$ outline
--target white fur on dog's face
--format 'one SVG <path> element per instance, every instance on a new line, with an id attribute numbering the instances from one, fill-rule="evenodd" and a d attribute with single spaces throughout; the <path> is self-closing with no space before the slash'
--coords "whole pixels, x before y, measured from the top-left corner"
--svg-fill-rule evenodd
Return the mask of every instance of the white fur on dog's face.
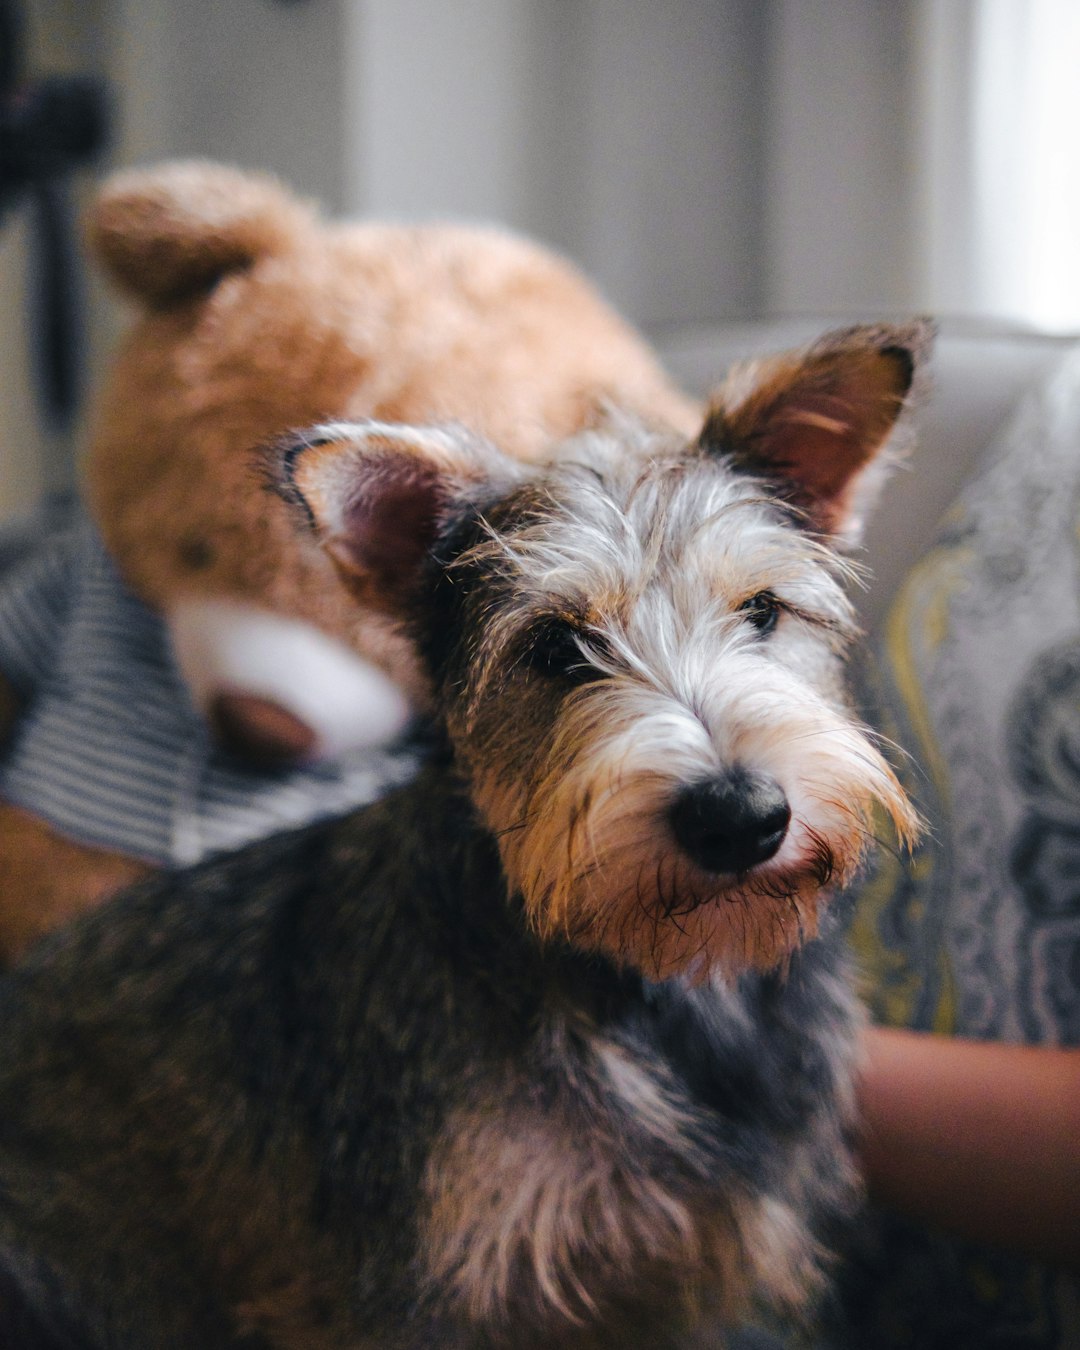
<path id="1" fill-rule="evenodd" d="M 852 632 L 852 611 L 840 583 L 845 564 L 792 520 L 761 484 L 706 456 L 678 452 L 624 426 L 615 435 L 593 434 L 575 443 L 540 491 L 474 552 L 470 565 L 497 571 L 509 584 L 510 599 L 478 624 L 467 698 L 449 712 L 453 738 L 468 764 L 509 875 L 539 931 L 598 948 L 655 976 L 774 965 L 816 929 L 819 896 L 827 882 L 848 880 L 865 852 L 872 806 L 880 802 L 904 834 L 913 828 L 913 816 L 887 764 L 843 704 L 839 658 Z M 790 826 L 776 855 L 738 875 L 703 871 L 678 846 L 670 824 L 672 805 L 682 788 L 738 766 L 779 783 L 791 808 Z M 551 622 L 571 622 L 587 674 L 568 681 L 531 666 L 531 637 Z M 775 629 L 762 632 L 748 617 L 747 603 L 766 593 L 779 605 Z"/>

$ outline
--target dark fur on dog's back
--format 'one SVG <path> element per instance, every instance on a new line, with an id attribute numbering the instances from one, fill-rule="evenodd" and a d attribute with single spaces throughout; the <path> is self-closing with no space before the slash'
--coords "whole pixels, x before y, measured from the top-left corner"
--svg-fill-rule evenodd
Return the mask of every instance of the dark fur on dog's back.
<path id="1" fill-rule="evenodd" d="M 831 1207 L 846 1178 L 827 1169 L 799 1180 L 810 1194 L 792 1197 L 791 1161 L 812 1127 L 826 1156 L 844 1157 L 832 1103 L 837 1067 L 821 1045 L 846 1036 L 849 1011 L 830 944 L 817 943 L 796 959 L 791 976 L 747 975 L 739 994 L 740 1017 L 707 991 L 651 983 L 563 946 L 538 949 L 501 897 L 498 858 L 459 785 L 430 770 L 415 785 L 370 808 L 362 818 L 309 827 L 190 873 L 181 888 L 168 879 L 146 884 L 33 958 L 3 990 L 2 1100 L 24 1104 L 0 1120 L 2 1152 L 34 1159 L 16 1177 L 5 1169 L 3 1212 L 19 1214 L 18 1234 L 0 1220 L 10 1254 L 33 1232 L 44 1253 L 77 1241 L 81 1288 L 53 1279 L 46 1302 L 59 1324 L 82 1325 L 89 1344 L 111 1344 L 90 1311 L 105 1279 L 128 1285 L 124 1345 L 231 1345 L 234 1302 L 252 1305 L 251 1325 L 275 1321 L 281 1306 L 343 1346 L 363 1330 L 373 1344 L 456 1345 L 447 1309 L 417 1299 L 416 1262 L 427 1167 L 445 1121 L 487 1094 L 512 1095 L 505 1066 L 532 1065 L 528 1090 L 540 1115 L 572 1092 L 581 1131 L 606 1132 L 639 1172 L 723 1215 L 732 1186 Z M 655 1139 L 637 1129 L 632 1098 L 615 1095 L 594 1063 L 600 1041 L 654 1068 L 691 1141 Z M 613 1281 L 603 1294 L 633 1310 L 639 1333 L 681 1275 L 659 1262 L 654 1280 Z M 57 1104 L 79 1112 L 64 1128 L 64 1147 L 79 1149 L 80 1186 L 49 1209 L 51 1172 L 65 1159 L 39 1155 L 38 1141 L 57 1134 Z M 507 1344 L 527 1345 L 525 1327 L 538 1326 L 538 1345 L 554 1340 L 522 1254 L 510 1310 L 519 1329 Z M 245 1231 L 247 1251 L 215 1268 L 235 1226 Z M 584 1313 L 569 1278 L 562 1293 L 573 1315 Z M 586 1285 L 592 1257 L 583 1238 L 580 1274 Z M 52 998 L 46 1007 L 34 995 L 46 976 Z M 56 1078 L 56 1093 L 41 1094 L 40 1074 Z M 160 1279 L 171 1295 L 159 1305 L 152 1296 Z"/>
<path id="2" fill-rule="evenodd" d="M 730 425 L 740 453 L 618 422 L 574 445 L 552 466 L 527 470 L 462 431 L 349 423 L 314 429 L 269 452 L 272 481 L 356 590 L 393 614 L 426 668 L 434 712 L 428 765 L 411 785 L 352 816 L 282 836 L 189 872 L 148 881 L 39 949 L 0 992 L 0 1292 L 34 1349 L 153 1350 L 270 1346 L 286 1350 L 603 1350 L 699 1346 L 697 1328 L 733 1321 L 761 1302 L 799 1313 L 819 1289 L 827 1257 L 821 1238 L 856 1191 L 847 1138 L 856 1014 L 842 971 L 824 882 L 849 878 L 864 853 L 874 804 L 909 831 L 914 819 L 892 772 L 845 706 L 840 675 L 852 620 L 828 534 L 851 524 L 863 469 L 877 456 L 903 403 L 912 370 L 894 355 L 905 333 L 846 334 L 787 365 Z"/>

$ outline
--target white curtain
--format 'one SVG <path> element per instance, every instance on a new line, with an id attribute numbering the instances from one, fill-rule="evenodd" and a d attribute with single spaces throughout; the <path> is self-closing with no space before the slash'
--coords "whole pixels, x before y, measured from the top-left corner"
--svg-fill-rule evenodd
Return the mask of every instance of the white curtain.
<path id="1" fill-rule="evenodd" d="M 919 82 L 917 143 L 925 251 L 921 289 L 928 304 L 940 311 L 1004 318 L 1054 331 L 1080 331 L 1080 0 L 925 0 L 920 9 L 916 61 Z"/>

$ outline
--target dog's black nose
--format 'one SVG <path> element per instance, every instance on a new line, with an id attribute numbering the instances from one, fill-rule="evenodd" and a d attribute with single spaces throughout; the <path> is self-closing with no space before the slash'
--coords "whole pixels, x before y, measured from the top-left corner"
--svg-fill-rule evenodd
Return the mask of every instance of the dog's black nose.
<path id="1" fill-rule="evenodd" d="M 692 861 L 704 870 L 716 873 L 741 873 L 775 855 L 785 838 L 791 815 L 790 806 L 780 785 L 770 777 L 737 766 L 715 777 L 703 780 L 681 789 L 671 809 L 670 822 L 677 842 Z"/>

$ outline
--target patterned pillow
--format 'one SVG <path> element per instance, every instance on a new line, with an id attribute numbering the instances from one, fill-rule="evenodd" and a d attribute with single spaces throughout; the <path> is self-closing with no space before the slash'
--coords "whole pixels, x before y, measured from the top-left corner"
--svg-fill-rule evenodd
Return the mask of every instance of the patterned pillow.
<path id="1" fill-rule="evenodd" d="M 913 864 L 882 866 L 859 900 L 854 935 L 877 1018 L 892 1024 L 1019 1042 L 1080 1045 L 1080 354 L 1077 349 L 1023 408 L 948 516 L 936 544 L 910 574 L 890 617 L 882 659 L 883 727 L 912 756 L 908 784 L 932 829 Z"/>
<path id="2" fill-rule="evenodd" d="M 886 856 L 857 898 L 851 932 L 872 1014 L 880 1022 L 973 1038 L 1080 1046 L 1080 349 L 1072 351 L 1002 435 L 944 523 L 936 544 L 909 575 L 891 615 L 880 663 L 880 728 L 912 756 L 905 772 L 908 787 L 931 829 L 911 864 Z M 850 1345 L 941 1347 L 1080 1345 L 1080 1282 L 962 1247 L 883 1219 L 873 1236 L 873 1261 L 848 1292 Z"/>

